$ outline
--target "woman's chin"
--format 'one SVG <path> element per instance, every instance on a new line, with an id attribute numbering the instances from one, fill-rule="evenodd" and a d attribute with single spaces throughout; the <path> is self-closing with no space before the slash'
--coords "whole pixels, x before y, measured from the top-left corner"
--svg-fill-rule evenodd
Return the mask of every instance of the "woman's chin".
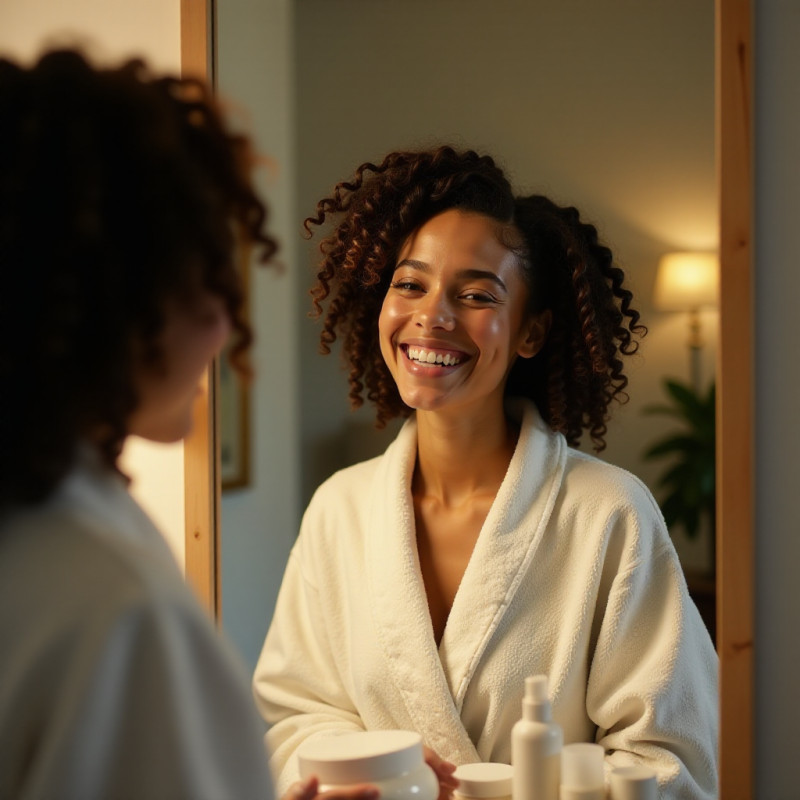
<path id="1" fill-rule="evenodd" d="M 448 396 L 440 393 L 422 392 L 415 392 L 411 393 L 401 393 L 401 398 L 406 405 L 418 412 L 435 411 L 448 407 Z"/>

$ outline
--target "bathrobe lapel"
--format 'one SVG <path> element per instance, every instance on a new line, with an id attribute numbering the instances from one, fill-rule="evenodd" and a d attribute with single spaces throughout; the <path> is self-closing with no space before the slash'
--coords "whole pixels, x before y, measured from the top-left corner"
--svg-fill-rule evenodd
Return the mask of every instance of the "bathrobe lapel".
<path id="1" fill-rule="evenodd" d="M 534 407 L 526 402 L 516 412 L 523 417 L 519 442 L 506 477 L 485 522 L 447 622 L 440 648 L 436 647 L 417 554 L 411 484 L 416 455 L 416 422 L 410 418 L 380 461 L 372 480 L 367 569 L 376 634 L 386 659 L 387 670 L 423 740 L 444 757 L 463 763 L 481 760 L 462 723 L 460 713 L 467 688 L 482 655 L 516 591 L 540 541 L 563 475 L 566 451 L 562 438 L 552 434 L 544 425 Z"/>
<path id="2" fill-rule="evenodd" d="M 519 440 L 506 475 L 487 516 L 456 595 L 444 632 L 439 651 L 455 705 L 460 713 L 468 687 L 480 660 L 526 574 L 540 544 L 562 482 L 567 452 L 565 441 L 546 427 L 532 403 L 516 403 L 510 410 L 512 417 L 522 417 Z"/>
<path id="3" fill-rule="evenodd" d="M 405 425 L 379 462 L 372 481 L 369 535 L 367 539 L 367 568 L 375 631 L 386 660 L 387 671 L 412 720 L 413 727 L 422 737 L 424 742 L 444 757 L 462 762 L 480 761 L 477 752 L 462 724 L 447 682 L 435 643 L 417 552 L 411 482 L 416 456 L 416 423 L 412 417 Z"/>

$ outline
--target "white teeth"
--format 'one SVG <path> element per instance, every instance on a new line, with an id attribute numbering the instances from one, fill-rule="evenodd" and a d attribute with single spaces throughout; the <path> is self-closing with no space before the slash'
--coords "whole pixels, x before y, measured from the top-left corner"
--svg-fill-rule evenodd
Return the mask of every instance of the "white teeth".
<path id="1" fill-rule="evenodd" d="M 450 366 L 458 364 L 460 359 L 450 354 L 443 354 L 421 348 L 408 347 L 408 357 L 412 360 L 422 363 L 433 364 L 440 364 L 444 366 Z"/>

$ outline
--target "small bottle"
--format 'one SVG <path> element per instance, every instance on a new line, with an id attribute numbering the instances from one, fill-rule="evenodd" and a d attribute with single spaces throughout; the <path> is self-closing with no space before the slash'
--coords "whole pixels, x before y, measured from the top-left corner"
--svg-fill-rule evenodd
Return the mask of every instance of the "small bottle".
<path id="1" fill-rule="evenodd" d="M 636 765 L 624 767 L 618 767 L 611 770 L 610 777 L 610 796 L 612 800 L 656 800 L 658 793 L 658 787 L 656 773 L 648 767 Z"/>
<path id="2" fill-rule="evenodd" d="M 605 800 L 606 796 L 604 761 L 604 749 L 600 744 L 584 743 L 574 743 L 565 745 L 562 750 L 560 800 Z"/>
<path id="3" fill-rule="evenodd" d="M 548 680 L 544 674 L 525 678 L 525 692 L 522 704 L 522 718 L 512 728 L 512 800 L 558 800 L 559 794 L 561 753 L 563 742 L 563 733 L 560 727 L 552 721 L 550 701 L 548 695 Z"/>

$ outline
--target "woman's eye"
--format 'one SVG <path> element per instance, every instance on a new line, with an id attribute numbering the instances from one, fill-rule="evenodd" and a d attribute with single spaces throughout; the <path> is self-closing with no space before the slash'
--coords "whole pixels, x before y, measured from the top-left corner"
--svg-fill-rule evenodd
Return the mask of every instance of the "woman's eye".
<path id="1" fill-rule="evenodd" d="M 393 289 L 404 291 L 416 291 L 421 289 L 418 283 L 410 280 L 399 280 L 391 283 L 390 286 Z"/>
<path id="2" fill-rule="evenodd" d="M 462 299 L 472 302 L 475 302 L 481 304 L 488 304 L 496 302 L 496 298 L 488 293 L 476 291 L 468 291 L 461 294 Z"/>

